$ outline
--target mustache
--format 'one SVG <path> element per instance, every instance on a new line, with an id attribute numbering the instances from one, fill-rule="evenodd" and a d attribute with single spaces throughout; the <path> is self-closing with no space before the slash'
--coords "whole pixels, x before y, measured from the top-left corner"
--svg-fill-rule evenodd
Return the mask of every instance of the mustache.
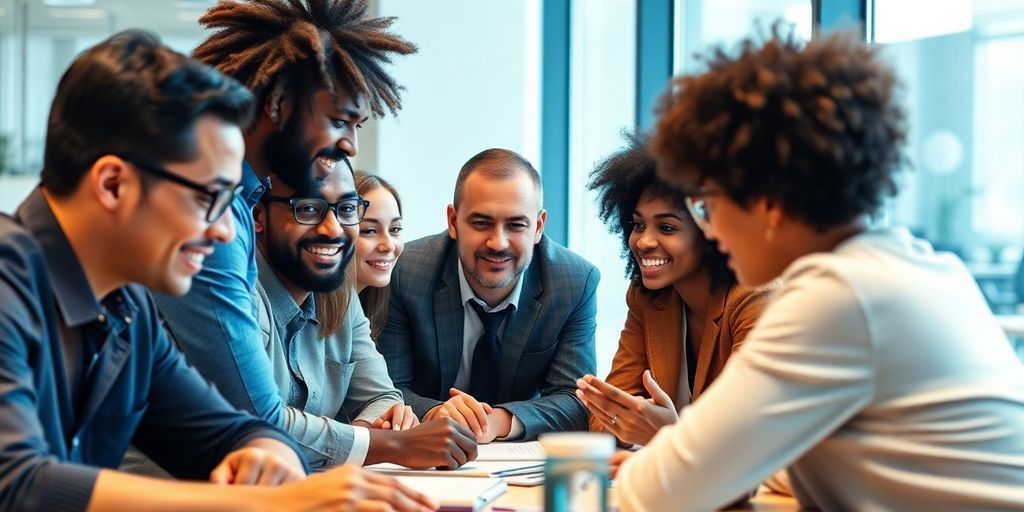
<path id="1" fill-rule="evenodd" d="M 345 161 L 345 163 L 350 165 L 348 159 L 348 155 L 337 147 L 330 148 L 324 149 L 316 153 L 314 160 L 318 158 L 324 157 L 332 160 L 339 161 Z"/>
<path id="2" fill-rule="evenodd" d="M 518 256 L 515 252 L 510 249 L 499 251 L 479 251 L 474 254 L 478 258 L 505 259 L 513 259 Z"/>
<path id="3" fill-rule="evenodd" d="M 312 238 L 300 241 L 298 245 L 300 249 L 310 245 L 320 244 L 327 245 L 340 245 L 343 251 L 348 249 L 351 244 L 351 242 L 347 237 L 331 238 L 324 236 L 319 236 Z"/>

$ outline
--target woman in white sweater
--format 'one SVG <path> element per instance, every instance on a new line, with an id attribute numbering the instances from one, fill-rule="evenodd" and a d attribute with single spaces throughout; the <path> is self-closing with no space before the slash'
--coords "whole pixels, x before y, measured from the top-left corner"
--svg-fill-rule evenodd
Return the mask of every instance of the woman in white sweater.
<path id="1" fill-rule="evenodd" d="M 688 201 L 695 219 L 728 257 L 742 285 L 757 285 L 781 277 L 783 286 L 717 380 L 694 405 L 683 409 L 677 424 L 662 429 L 644 449 L 622 461 L 617 487 L 623 511 L 704 510 L 722 505 L 779 469 L 788 467 L 795 495 L 803 507 L 830 510 L 1024 510 L 1024 371 L 964 265 L 952 255 L 934 253 L 928 244 L 901 228 L 872 228 L 869 218 L 896 189 L 894 180 L 906 136 L 905 115 L 894 99 L 895 78 L 876 50 L 847 33 L 803 44 L 776 33 L 763 44 L 748 43 L 738 52 L 712 54 L 708 73 L 678 79 L 665 101 L 652 148 L 663 173 L 693 192 Z"/>

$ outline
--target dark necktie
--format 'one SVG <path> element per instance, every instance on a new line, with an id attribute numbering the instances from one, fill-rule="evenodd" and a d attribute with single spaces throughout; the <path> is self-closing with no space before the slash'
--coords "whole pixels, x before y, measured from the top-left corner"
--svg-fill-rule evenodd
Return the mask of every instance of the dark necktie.
<path id="1" fill-rule="evenodd" d="M 497 335 L 501 322 L 511 308 L 507 307 L 500 311 L 488 313 L 474 299 L 470 303 L 483 324 L 484 330 L 475 347 L 472 360 L 469 392 L 476 400 L 492 404 L 498 400 L 498 386 L 501 358 L 501 349 Z"/>

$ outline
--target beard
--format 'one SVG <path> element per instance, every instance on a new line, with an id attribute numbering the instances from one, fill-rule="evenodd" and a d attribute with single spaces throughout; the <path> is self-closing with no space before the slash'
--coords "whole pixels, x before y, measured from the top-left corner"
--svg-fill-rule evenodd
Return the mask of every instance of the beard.
<path id="1" fill-rule="evenodd" d="M 304 118 L 301 114 L 302 109 L 295 108 L 282 128 L 268 135 L 262 147 L 263 156 L 278 179 L 300 195 L 310 195 L 319 189 L 317 180 L 313 179 L 313 166 L 317 158 L 325 157 L 338 161 L 348 158 L 346 154 L 335 146 L 314 152 L 307 140 L 307 135 L 304 125 Z"/>
<path id="2" fill-rule="evenodd" d="M 326 293 L 339 289 L 344 283 L 346 269 L 354 255 L 354 244 L 346 238 L 331 239 L 326 237 L 315 237 L 303 240 L 293 247 L 276 241 L 267 232 L 266 256 L 272 267 L 285 279 L 300 289 L 316 293 Z M 313 244 L 340 244 L 342 257 L 337 265 L 323 265 L 304 261 L 302 255 L 308 245 Z"/>
<path id="3" fill-rule="evenodd" d="M 479 251 L 474 254 L 474 258 L 471 266 L 463 260 L 463 267 L 468 270 L 471 278 L 485 288 L 492 289 L 498 289 L 506 287 L 513 284 L 524 272 L 529 262 L 519 262 L 519 255 L 510 249 L 500 251 Z M 510 258 L 517 263 L 508 275 L 500 279 L 492 279 L 483 274 L 477 268 L 476 263 L 479 258 L 505 259 Z"/>

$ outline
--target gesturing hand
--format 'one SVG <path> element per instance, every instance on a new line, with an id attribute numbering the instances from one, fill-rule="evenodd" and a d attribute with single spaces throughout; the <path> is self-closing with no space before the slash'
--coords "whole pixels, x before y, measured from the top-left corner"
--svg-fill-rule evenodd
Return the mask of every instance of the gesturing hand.
<path id="1" fill-rule="evenodd" d="M 678 419 L 678 415 L 670 397 L 660 388 L 651 375 L 649 370 L 645 370 L 642 378 L 645 387 L 651 395 L 650 399 L 630 395 L 616 387 L 588 374 L 577 381 L 576 395 L 608 431 L 612 433 L 623 442 L 642 445 L 647 444 L 661 427 L 674 423 Z"/>
<path id="2" fill-rule="evenodd" d="M 256 447 L 246 447 L 230 452 L 210 474 L 210 482 L 221 484 L 274 486 L 304 479 L 306 476 L 302 470 L 289 463 L 277 454 L 267 449 Z"/>

